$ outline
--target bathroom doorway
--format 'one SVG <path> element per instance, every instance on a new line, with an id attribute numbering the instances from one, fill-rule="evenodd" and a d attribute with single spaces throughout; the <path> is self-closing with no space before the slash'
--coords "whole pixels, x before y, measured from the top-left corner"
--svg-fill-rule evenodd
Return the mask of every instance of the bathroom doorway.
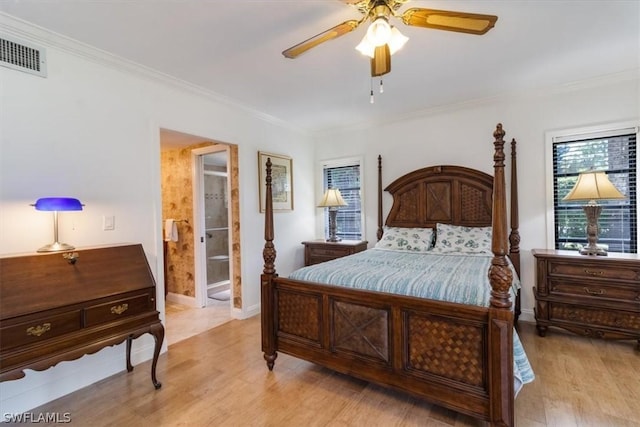
<path id="1" fill-rule="evenodd" d="M 238 146 L 162 128 L 160 132 L 161 152 L 161 173 L 162 225 L 168 218 L 177 220 L 178 241 L 163 242 L 167 249 L 163 257 L 164 280 L 159 285 L 164 287 L 166 320 L 165 327 L 165 339 L 169 345 L 229 321 L 242 306 L 240 243 L 238 171 Z M 207 232 L 206 228 L 223 229 L 224 225 L 206 225 L 205 202 L 206 193 L 213 202 L 217 201 L 227 206 L 227 239 L 216 239 L 217 245 L 213 247 L 218 251 L 207 256 L 207 241 L 213 239 L 213 229 Z M 211 292 L 222 291 L 227 279 L 231 288 L 222 295 L 216 295 L 220 300 L 209 298 L 208 283 L 217 284 Z M 207 257 L 228 256 L 228 260 L 214 261 L 222 265 L 207 270 Z M 204 166 L 214 160 L 205 159 L 210 153 L 227 161 L 215 160 L 217 167 Z M 214 178 L 214 189 L 205 191 L 205 176 Z M 217 220 L 224 221 L 223 216 L 217 216 Z M 212 235 L 212 239 L 207 239 L 207 233 Z"/>

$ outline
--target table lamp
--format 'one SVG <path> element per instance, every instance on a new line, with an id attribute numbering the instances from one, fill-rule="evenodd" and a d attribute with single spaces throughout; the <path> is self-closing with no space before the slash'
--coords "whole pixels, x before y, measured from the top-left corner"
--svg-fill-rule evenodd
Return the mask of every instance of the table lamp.
<path id="1" fill-rule="evenodd" d="M 318 207 L 324 207 L 328 208 L 329 214 L 329 235 L 328 242 L 338 242 L 342 239 L 336 236 L 336 226 L 337 228 L 336 217 L 338 208 L 342 206 L 346 206 L 347 204 L 342 197 L 340 191 L 337 189 L 328 188 L 325 192 L 321 201 L 318 205 Z"/>
<path id="2" fill-rule="evenodd" d="M 605 173 L 601 171 L 591 171 L 578 174 L 578 179 L 574 187 L 563 199 L 563 201 L 589 201 L 583 207 L 587 220 L 587 226 L 586 228 L 588 245 L 579 252 L 584 255 L 596 255 L 607 256 L 606 249 L 596 246 L 599 228 L 598 223 L 598 219 L 602 210 L 602 206 L 597 204 L 597 200 L 616 199 L 624 199 L 625 197 L 610 181 Z"/>
<path id="3" fill-rule="evenodd" d="M 74 246 L 59 242 L 58 235 L 58 211 L 77 211 L 82 210 L 82 203 L 77 199 L 71 198 L 48 197 L 50 198 L 40 198 L 33 205 L 37 211 L 53 211 L 54 231 L 54 242 L 38 249 L 37 252 L 49 252 L 73 250 Z"/>

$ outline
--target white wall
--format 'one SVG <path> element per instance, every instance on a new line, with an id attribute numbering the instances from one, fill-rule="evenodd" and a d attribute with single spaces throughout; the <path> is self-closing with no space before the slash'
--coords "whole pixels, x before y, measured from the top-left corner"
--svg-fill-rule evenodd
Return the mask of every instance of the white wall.
<path id="1" fill-rule="evenodd" d="M 82 247 L 125 242 L 142 243 L 157 281 L 162 280 L 161 254 L 160 127 L 239 145 L 243 306 L 237 318 L 258 312 L 260 300 L 259 279 L 263 264 L 262 256 L 264 215 L 258 209 L 257 150 L 290 155 L 293 159 L 295 211 L 275 215 L 278 272 L 286 273 L 303 264 L 301 241 L 313 237 L 314 215 L 312 142 L 309 137 L 268 118 L 216 100 L 211 96 L 164 80 L 136 67 L 43 31 L 0 15 L 0 29 L 12 36 L 47 48 L 48 78 L 43 78 L 0 67 L 0 255 L 31 252 L 53 240 L 52 216 L 29 205 L 41 196 L 70 196 L 79 198 L 85 205 L 83 212 L 60 213 L 60 240 Z M 125 369 L 123 345 L 71 362 L 64 362 L 44 372 L 28 372 L 24 379 L 0 383 L 0 414 L 25 411 Z M 151 358 L 153 338 L 146 336 L 134 342 L 134 363 Z M 102 215 L 115 215 L 115 231 L 102 231 Z M 164 312 L 163 294 L 158 292 L 158 306 Z M 150 393 L 154 389 L 149 379 Z"/>
<path id="2" fill-rule="evenodd" d="M 638 69 L 631 72 L 561 88 L 551 88 L 533 93 L 499 97 L 492 100 L 453 107 L 396 122 L 347 131 L 328 133 L 317 137 L 316 160 L 362 155 L 365 159 L 365 184 L 366 236 L 371 246 L 376 240 L 377 218 L 377 156 L 381 153 L 383 161 L 383 187 L 409 171 L 422 167 L 440 164 L 453 164 L 471 167 L 493 174 L 493 132 L 497 123 L 502 122 L 506 132 L 505 141 L 510 142 L 512 137 L 518 141 L 519 209 L 523 290 L 522 295 L 523 320 L 532 321 L 535 302 L 532 291 L 534 284 L 534 261 L 530 251 L 534 248 L 553 248 L 553 242 L 546 242 L 546 220 L 545 131 L 629 120 L 640 119 L 640 83 Z M 391 197 L 385 194 L 384 209 L 385 217 L 391 206 Z"/>

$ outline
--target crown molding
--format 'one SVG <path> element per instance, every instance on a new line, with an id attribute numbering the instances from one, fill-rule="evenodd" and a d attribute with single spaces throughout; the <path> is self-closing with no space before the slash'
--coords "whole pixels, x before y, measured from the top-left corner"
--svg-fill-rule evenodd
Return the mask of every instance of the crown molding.
<path id="1" fill-rule="evenodd" d="M 153 82 L 173 87 L 177 89 L 241 111 L 265 122 L 299 132 L 308 133 L 277 117 L 267 114 L 241 103 L 234 99 L 180 79 L 118 56 L 71 38 L 0 11 L 0 32 L 31 43 L 44 47 L 56 49 L 109 68 Z"/>

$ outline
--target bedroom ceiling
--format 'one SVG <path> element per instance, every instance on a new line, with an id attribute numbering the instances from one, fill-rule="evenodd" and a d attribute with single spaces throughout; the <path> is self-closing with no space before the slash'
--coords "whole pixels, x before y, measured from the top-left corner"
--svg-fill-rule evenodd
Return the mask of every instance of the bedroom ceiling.
<path id="1" fill-rule="evenodd" d="M 206 89 L 221 97 L 311 132 L 397 119 L 429 110 L 500 95 L 555 86 L 618 73 L 638 72 L 640 65 L 640 2 L 636 0 L 620 1 L 575 0 L 563 1 L 413 0 L 401 7 L 399 13 L 412 6 L 497 15 L 498 21 L 492 30 L 481 36 L 411 27 L 396 23 L 403 34 L 410 38 L 406 46 L 391 58 L 392 72 L 384 76 L 384 94 L 375 93 L 375 104 L 368 102 L 371 83 L 368 59 L 355 50 L 367 27 L 363 25 L 353 32 L 318 46 L 293 60 L 284 58 L 280 52 L 343 21 L 362 17 L 356 9 L 337 0 L 55 0 L 1 0 L 0 11 Z"/>

